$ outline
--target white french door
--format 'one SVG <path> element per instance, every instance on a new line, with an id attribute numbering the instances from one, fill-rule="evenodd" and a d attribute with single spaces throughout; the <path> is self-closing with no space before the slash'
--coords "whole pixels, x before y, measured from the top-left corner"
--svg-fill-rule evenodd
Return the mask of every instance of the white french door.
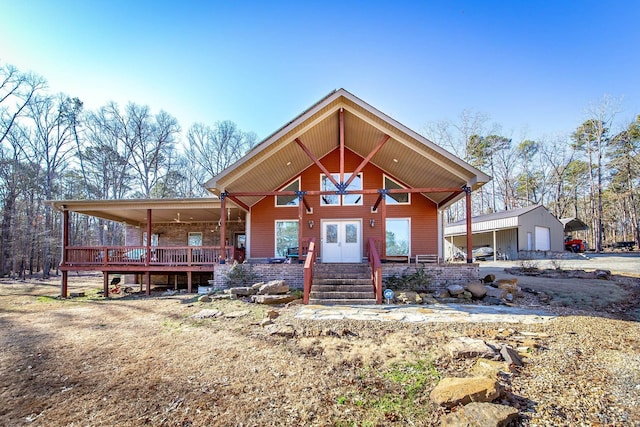
<path id="1" fill-rule="evenodd" d="M 322 250 L 321 257 L 323 263 L 358 263 L 362 261 L 361 224 L 361 220 L 322 220 Z"/>

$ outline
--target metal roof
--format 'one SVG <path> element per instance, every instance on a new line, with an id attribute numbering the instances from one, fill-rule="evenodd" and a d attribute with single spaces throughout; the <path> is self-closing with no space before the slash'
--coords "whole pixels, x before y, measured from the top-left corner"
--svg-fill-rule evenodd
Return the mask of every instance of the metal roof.
<path id="1" fill-rule="evenodd" d="M 459 188 L 466 185 L 476 189 L 488 182 L 490 177 L 458 158 L 441 147 L 406 127 L 343 89 L 331 93 L 264 140 L 237 162 L 205 183 L 205 187 L 215 194 L 219 194 L 223 191 L 234 192 L 268 192 L 276 190 L 314 163 L 295 142 L 298 137 L 318 160 L 339 147 L 339 112 L 344 111 L 344 146 L 364 159 L 386 134 L 391 138 L 371 159 L 371 163 L 413 188 Z M 449 198 L 450 192 L 424 194 L 437 204 Z M 243 198 L 248 205 L 256 203 L 260 197 Z M 448 201 L 447 205 L 463 197 L 463 193 Z"/>
<path id="2" fill-rule="evenodd" d="M 472 217 L 472 233 L 513 228 L 517 228 L 519 224 L 518 217 L 540 208 L 547 210 L 543 205 L 533 205 L 528 207 L 482 215 Z M 466 234 L 466 219 L 445 225 L 444 235 L 448 236 Z"/>

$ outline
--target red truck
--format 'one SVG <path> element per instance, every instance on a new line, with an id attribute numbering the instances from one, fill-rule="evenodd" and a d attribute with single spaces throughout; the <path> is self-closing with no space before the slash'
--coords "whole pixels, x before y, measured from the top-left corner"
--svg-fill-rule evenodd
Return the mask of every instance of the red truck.
<path id="1" fill-rule="evenodd" d="M 573 239 L 572 236 L 565 236 L 564 246 L 566 251 L 570 251 L 576 253 L 581 252 L 585 252 L 587 248 L 587 245 L 585 241 L 580 239 Z"/>

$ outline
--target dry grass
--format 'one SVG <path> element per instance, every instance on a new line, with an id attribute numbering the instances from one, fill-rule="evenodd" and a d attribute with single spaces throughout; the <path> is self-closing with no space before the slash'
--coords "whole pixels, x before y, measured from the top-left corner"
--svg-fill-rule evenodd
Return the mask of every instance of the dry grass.
<path id="1" fill-rule="evenodd" d="M 297 332 L 293 339 L 269 335 L 259 324 L 267 308 L 234 301 L 199 303 L 193 296 L 105 298 L 96 295 L 102 280 L 100 276 L 73 276 L 70 283 L 70 291 L 85 291 L 88 297 L 65 300 L 54 299 L 59 290 L 57 281 L 10 282 L 0 279 L 0 425 L 69 426 L 93 426 L 326 425 L 438 425 L 443 410 L 432 405 L 427 396 L 441 375 L 464 375 L 471 362 L 452 360 L 441 348 L 454 336 L 464 335 L 499 340 L 501 325 L 445 324 L 435 325 L 345 321 L 337 322 L 300 321 L 294 318 L 296 307 L 280 308 L 276 324 L 291 324 Z M 248 309 L 248 315 L 237 318 L 192 319 L 192 315 L 205 308 L 217 308 L 225 313 Z M 539 325 L 522 325 L 522 330 L 541 331 L 552 334 L 554 329 Z M 627 345 L 637 346 L 636 338 L 626 333 Z M 626 323 L 627 330 L 637 325 Z"/>

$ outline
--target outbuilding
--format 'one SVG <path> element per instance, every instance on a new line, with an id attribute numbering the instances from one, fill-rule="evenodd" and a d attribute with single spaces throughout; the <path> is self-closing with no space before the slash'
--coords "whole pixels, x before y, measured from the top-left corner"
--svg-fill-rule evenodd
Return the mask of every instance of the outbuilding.
<path id="1" fill-rule="evenodd" d="M 494 259 L 516 259 L 548 257 L 551 252 L 563 252 L 564 225 L 542 205 L 534 205 L 528 207 L 478 216 L 472 218 L 473 249 L 484 247 L 494 248 Z M 446 225 L 444 229 L 446 256 L 453 258 L 456 253 L 466 253 L 466 219 Z"/>

